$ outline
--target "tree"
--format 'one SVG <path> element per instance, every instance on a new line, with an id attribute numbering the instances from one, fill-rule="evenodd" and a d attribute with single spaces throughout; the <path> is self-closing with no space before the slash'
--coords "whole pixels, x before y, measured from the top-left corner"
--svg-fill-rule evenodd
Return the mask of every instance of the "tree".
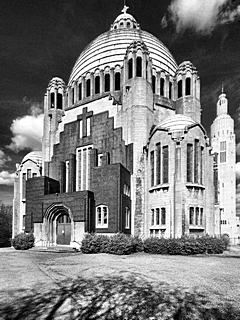
<path id="1" fill-rule="evenodd" d="M 2 203 L 0 206 L 0 247 L 6 247 L 11 245 L 11 241 L 10 241 L 12 233 L 12 206 L 8 205 L 6 205 Z"/>

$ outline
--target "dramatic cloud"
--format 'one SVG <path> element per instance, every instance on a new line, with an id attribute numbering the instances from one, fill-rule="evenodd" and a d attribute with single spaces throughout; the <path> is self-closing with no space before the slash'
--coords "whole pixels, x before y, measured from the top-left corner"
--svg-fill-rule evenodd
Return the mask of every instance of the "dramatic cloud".
<path id="1" fill-rule="evenodd" d="M 183 31 L 188 28 L 192 29 L 199 33 L 204 34 L 210 34 L 217 25 L 222 24 L 233 22 L 240 17 L 240 5 L 237 6 L 232 4 L 231 0 L 172 0 L 172 1 L 168 8 L 168 14 L 163 17 L 162 22 L 162 27 L 166 27 L 169 21 L 173 22 L 176 28 L 177 32 Z"/>
<path id="2" fill-rule="evenodd" d="M 16 152 L 26 149 L 37 150 L 41 149 L 41 142 L 43 131 L 43 116 L 42 111 L 38 104 L 32 106 L 30 110 L 30 114 L 17 119 L 13 120 L 10 130 L 11 130 L 13 135 L 11 144 L 7 147 Z"/>
<path id="3" fill-rule="evenodd" d="M 0 174 L 0 185 L 13 185 L 14 181 L 15 174 L 14 173 L 10 173 L 7 171 L 1 171 Z"/>
<path id="4" fill-rule="evenodd" d="M 236 165 L 236 178 L 239 179 L 240 179 L 240 162 L 237 162 Z"/>
<path id="5" fill-rule="evenodd" d="M 9 161 L 11 161 L 11 158 L 7 155 L 1 150 L 0 151 L 0 167 L 2 167 Z"/>

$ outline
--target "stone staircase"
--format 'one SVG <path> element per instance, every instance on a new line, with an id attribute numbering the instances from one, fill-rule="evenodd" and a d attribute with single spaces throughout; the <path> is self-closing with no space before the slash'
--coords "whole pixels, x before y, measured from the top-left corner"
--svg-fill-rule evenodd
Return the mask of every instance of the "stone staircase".
<path id="1" fill-rule="evenodd" d="M 63 246 L 57 245 L 59 246 L 37 246 L 30 249 L 30 251 L 40 252 L 44 252 L 61 253 L 73 253 L 80 252 L 74 248 L 73 248 L 69 246 Z"/>

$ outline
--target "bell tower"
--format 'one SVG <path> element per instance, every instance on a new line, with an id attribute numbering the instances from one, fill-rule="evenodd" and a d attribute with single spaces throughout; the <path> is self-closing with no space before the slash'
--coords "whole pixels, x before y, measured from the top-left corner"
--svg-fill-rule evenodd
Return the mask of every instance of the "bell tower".
<path id="1" fill-rule="evenodd" d="M 48 88 L 47 86 L 47 91 L 44 97 L 44 122 L 43 141 L 42 146 L 43 144 L 43 169 L 44 175 L 48 176 L 49 172 L 48 171 L 48 167 L 46 163 L 50 161 L 53 154 L 53 145 L 57 142 L 58 136 L 58 128 L 59 124 L 62 120 L 62 116 L 64 115 L 64 111 L 66 103 L 66 87 L 64 82 L 61 78 L 55 77 L 49 82 Z"/>
<path id="2" fill-rule="evenodd" d="M 216 187 L 218 188 L 218 199 L 216 199 L 218 222 L 216 228 L 221 236 L 225 234 L 229 236 L 231 240 L 236 236 L 236 175 L 235 171 L 236 155 L 236 146 L 234 128 L 234 121 L 228 113 L 228 100 L 222 88 L 222 92 L 219 96 L 217 103 L 217 115 L 211 126 L 211 139 L 212 151 L 215 156 L 215 167 L 216 165 L 218 174 Z"/>

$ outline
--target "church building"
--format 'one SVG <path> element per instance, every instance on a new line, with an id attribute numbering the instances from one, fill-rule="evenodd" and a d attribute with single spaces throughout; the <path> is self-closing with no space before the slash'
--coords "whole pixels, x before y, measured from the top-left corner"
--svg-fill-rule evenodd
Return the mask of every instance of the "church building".
<path id="1" fill-rule="evenodd" d="M 118 232 L 146 237 L 172 237 L 227 234 L 232 239 L 235 235 L 236 214 L 235 203 L 235 140 L 233 121 L 227 113 L 227 100 L 225 94 L 221 94 L 218 103 L 217 116 L 211 128 L 211 142 L 201 122 L 200 80 L 196 69 L 191 62 L 185 61 L 178 65 L 172 55 L 162 42 L 150 33 L 143 31 L 133 16 L 127 12 L 128 7 L 124 6 L 122 12 L 115 20 L 108 31 L 102 34 L 90 43 L 80 55 L 73 68 L 67 84 L 60 77 L 55 77 L 49 82 L 44 98 L 44 131 L 41 152 L 32 152 L 25 157 L 16 172 L 14 201 L 13 236 L 22 231 L 34 233 L 36 246 L 67 245 L 79 248 L 85 233 L 90 232 L 111 235 Z"/>

